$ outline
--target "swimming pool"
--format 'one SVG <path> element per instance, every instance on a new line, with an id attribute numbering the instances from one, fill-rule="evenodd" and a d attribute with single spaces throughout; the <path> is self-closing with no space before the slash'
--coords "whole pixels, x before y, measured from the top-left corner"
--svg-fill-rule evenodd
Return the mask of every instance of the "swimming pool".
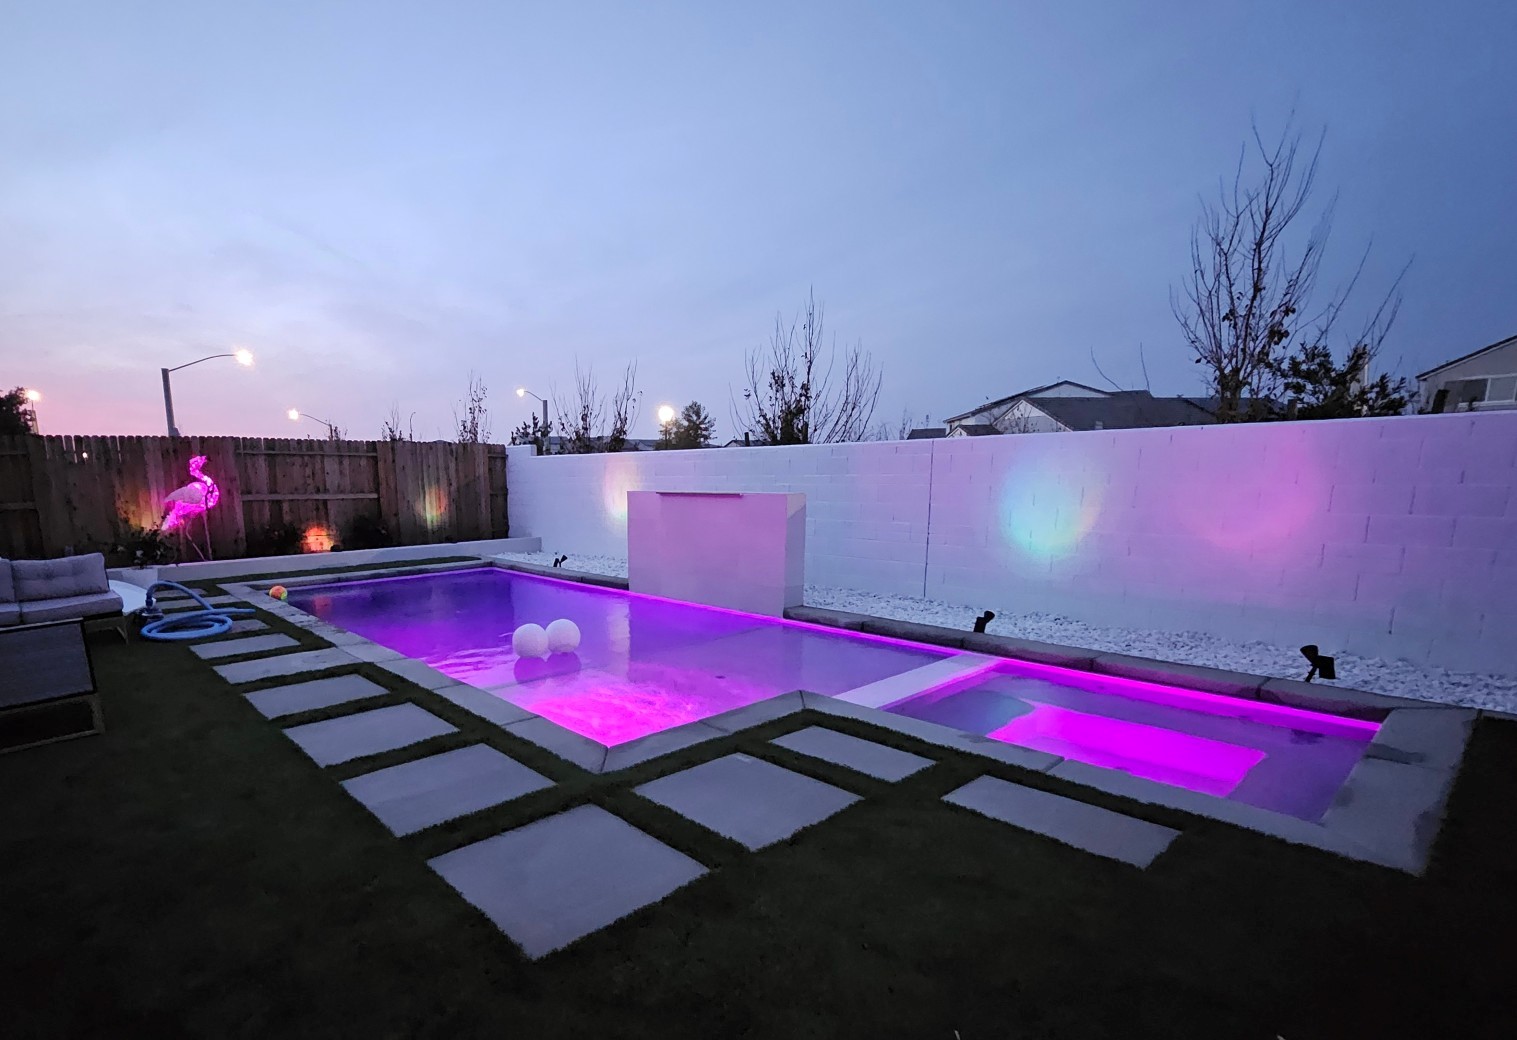
<path id="1" fill-rule="evenodd" d="M 301 588 L 290 591 L 290 603 L 324 620 L 425 663 L 456 680 L 484 689 L 602 745 L 613 746 L 799 689 L 834 696 L 951 656 L 948 650 L 627 593 L 492 568 Z M 512 632 L 524 623 L 546 624 L 560 617 L 575 621 L 583 637 L 577 652 L 543 659 L 517 659 L 511 648 Z"/>
<path id="2" fill-rule="evenodd" d="M 1015 745 L 1308 820 L 1319 820 L 1377 732 L 1379 723 L 1030 662 L 974 655 L 938 647 L 684 603 L 493 568 L 310 586 L 291 590 L 290 604 L 500 698 L 608 748 L 802 689 Z M 583 634 L 577 653 L 519 660 L 511 650 L 511 633 L 522 623 L 546 624 L 558 618 L 571 618 Z"/>

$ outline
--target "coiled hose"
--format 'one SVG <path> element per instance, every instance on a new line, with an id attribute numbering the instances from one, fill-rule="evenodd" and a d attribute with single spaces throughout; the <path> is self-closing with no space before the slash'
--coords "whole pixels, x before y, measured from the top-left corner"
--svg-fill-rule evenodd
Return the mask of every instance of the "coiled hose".
<path id="1" fill-rule="evenodd" d="M 212 607 L 197 591 L 175 582 L 156 581 L 146 589 L 146 603 L 137 613 L 145 621 L 140 634 L 145 639 L 160 641 L 188 640 L 223 634 L 231 628 L 233 615 L 253 615 L 254 609 L 246 607 Z M 154 593 L 161 589 L 175 589 L 188 594 L 202 609 L 166 615 L 156 606 Z"/>

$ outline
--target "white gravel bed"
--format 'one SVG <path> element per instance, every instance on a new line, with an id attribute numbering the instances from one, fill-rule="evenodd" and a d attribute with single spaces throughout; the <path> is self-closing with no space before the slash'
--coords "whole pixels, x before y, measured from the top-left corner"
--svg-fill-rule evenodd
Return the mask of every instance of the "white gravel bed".
<path id="1" fill-rule="evenodd" d="M 1306 667 L 1298 649 L 1257 641 L 1240 643 L 1201 632 L 1169 632 L 1092 625 L 1056 615 L 1036 612 L 998 613 L 987 629 L 992 633 L 1076 647 L 1285 678 L 1303 679 Z M 1337 680 L 1323 685 L 1337 685 L 1408 698 L 1512 712 L 1517 710 L 1517 677 L 1451 672 L 1443 668 L 1404 661 L 1336 654 Z M 807 584 L 807 605 L 968 630 L 982 609 L 914 597 L 877 595 L 850 589 Z M 627 561 L 621 557 L 570 554 L 564 568 L 625 578 Z M 551 565 L 553 553 L 504 554 L 504 558 Z"/>

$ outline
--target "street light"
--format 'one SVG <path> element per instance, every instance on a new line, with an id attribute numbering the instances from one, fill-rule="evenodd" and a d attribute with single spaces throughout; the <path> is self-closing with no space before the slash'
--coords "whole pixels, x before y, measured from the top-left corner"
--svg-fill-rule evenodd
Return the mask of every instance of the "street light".
<path id="1" fill-rule="evenodd" d="M 336 428 L 333 424 L 311 414 L 302 412 L 294 408 L 290 408 L 287 413 L 290 420 L 298 422 L 302 418 L 307 418 L 322 424 L 327 427 L 329 438 L 336 439 Z"/>
<path id="2" fill-rule="evenodd" d="M 167 429 L 170 437 L 179 436 L 174 417 L 170 377 L 171 373 L 210 360 L 226 357 L 234 358 L 238 364 L 247 367 L 253 365 L 253 355 L 248 349 L 239 349 L 233 352 L 210 355 L 173 368 L 161 368 Z"/>
<path id="3" fill-rule="evenodd" d="M 541 454 L 547 454 L 549 430 L 548 423 L 548 401 L 524 387 L 517 387 L 516 394 L 519 398 L 530 395 L 542 403 L 542 444 L 540 450 Z"/>
<path id="4" fill-rule="evenodd" d="M 671 406 L 666 404 L 659 407 L 657 414 L 658 420 L 661 426 L 667 426 L 672 422 L 676 414 L 675 409 Z"/>
<path id="5" fill-rule="evenodd" d="M 30 404 L 31 418 L 33 430 L 34 434 L 40 434 L 40 422 L 38 418 L 36 404 L 42 398 L 42 394 L 37 390 L 33 388 L 28 388 L 23 391 L 23 397 Z"/>

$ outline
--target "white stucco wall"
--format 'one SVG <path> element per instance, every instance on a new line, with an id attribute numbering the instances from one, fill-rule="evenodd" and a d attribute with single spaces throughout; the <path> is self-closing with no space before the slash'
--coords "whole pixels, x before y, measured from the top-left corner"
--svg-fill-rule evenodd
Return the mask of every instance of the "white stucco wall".
<path id="1" fill-rule="evenodd" d="M 535 458 L 524 448 L 507 453 L 512 534 L 541 536 L 546 550 L 625 554 L 625 492 L 630 489 L 795 491 L 807 494 L 807 577 L 810 582 L 942 599 L 990 609 L 1049 610 L 1095 623 L 1207 632 L 1443 664 L 1459 670 L 1517 672 L 1517 412 L 1045 434 L 929 441 Z"/>

